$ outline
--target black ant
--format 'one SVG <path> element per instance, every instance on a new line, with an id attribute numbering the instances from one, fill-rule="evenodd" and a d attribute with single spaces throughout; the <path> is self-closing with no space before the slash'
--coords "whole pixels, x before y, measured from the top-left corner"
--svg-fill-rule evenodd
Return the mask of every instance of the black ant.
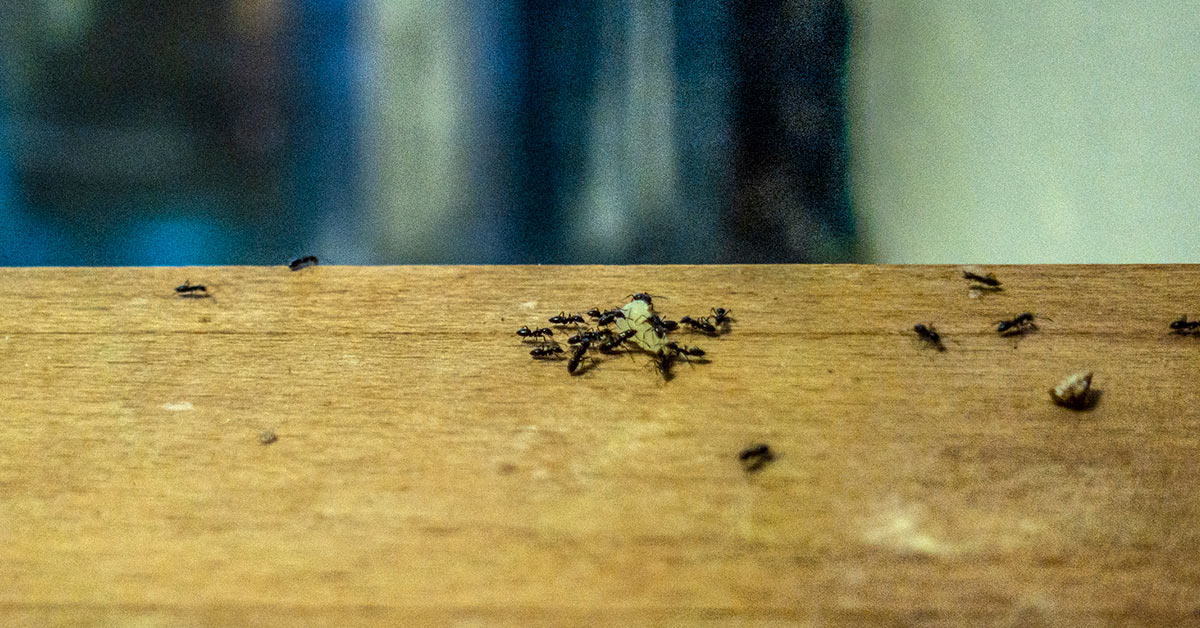
<path id="1" fill-rule="evenodd" d="M 638 333 L 635 329 L 630 329 L 619 333 L 604 342 L 600 347 L 600 351 L 603 353 L 611 353 L 627 340 Z"/>
<path id="2" fill-rule="evenodd" d="M 288 265 L 291 271 L 297 271 L 310 266 L 315 266 L 319 264 L 319 259 L 315 256 L 305 256 L 292 261 Z"/>
<path id="3" fill-rule="evenodd" d="M 1037 325 L 1033 322 L 1035 317 L 1032 313 L 1027 312 L 1019 315 L 1010 320 L 1002 321 L 997 321 L 997 326 L 996 331 L 1001 335 L 1017 335 L 1029 330 L 1038 330 Z"/>
<path id="4" fill-rule="evenodd" d="M 652 362 L 656 369 L 662 376 L 665 382 L 672 379 L 671 369 L 678 354 L 674 352 L 660 350 L 655 354 L 655 358 Z"/>
<path id="5" fill-rule="evenodd" d="M 759 470 L 775 458 L 774 454 L 766 444 L 759 444 L 746 449 L 739 453 L 738 458 L 741 462 L 743 467 L 746 472 L 754 472 Z"/>
<path id="6" fill-rule="evenodd" d="M 937 330 L 931 325 L 918 324 L 913 326 L 913 330 L 922 338 L 934 346 L 939 352 L 946 351 Z"/>
<path id="7" fill-rule="evenodd" d="M 538 347 L 530 351 L 530 355 L 536 358 L 540 358 L 553 357 L 554 355 L 563 353 L 563 349 L 556 343 L 554 343 Z"/>
<path id="8" fill-rule="evenodd" d="M 590 341 L 585 339 L 578 344 L 567 364 L 567 369 L 570 374 L 574 374 L 585 355 L 590 345 Z"/>
<path id="9" fill-rule="evenodd" d="M 553 337 L 553 331 L 548 328 L 531 329 L 527 326 L 523 326 L 515 332 L 523 338 L 544 337 Z"/>
<path id="10" fill-rule="evenodd" d="M 698 347 L 691 347 L 681 346 L 674 342 L 668 342 L 665 346 L 677 354 L 686 356 L 703 357 L 707 353 Z"/>
<path id="11" fill-rule="evenodd" d="M 968 280 L 977 282 L 986 286 L 993 288 L 999 288 L 1001 282 L 996 277 L 994 273 L 990 273 L 985 276 L 968 271 L 963 271 L 963 278 Z"/>
<path id="12" fill-rule="evenodd" d="M 600 326 L 606 326 L 611 324 L 618 318 L 625 319 L 625 313 L 619 309 L 615 309 L 602 313 L 597 319 L 596 324 Z"/>
<path id="13" fill-rule="evenodd" d="M 568 337 L 568 344 L 574 345 L 578 344 L 603 341 L 607 339 L 611 336 L 611 332 L 606 330 L 587 330 Z"/>
<path id="14" fill-rule="evenodd" d="M 712 322 L 714 325 L 719 327 L 728 323 L 734 319 L 730 316 L 732 312 L 722 307 L 710 309 Z"/>
<path id="15" fill-rule="evenodd" d="M 1178 320 L 1174 321 L 1169 324 L 1170 329 L 1172 329 L 1174 333 L 1182 334 L 1186 334 L 1200 327 L 1200 321 L 1188 321 L 1186 314 L 1181 316 Z"/>
<path id="16" fill-rule="evenodd" d="M 660 338 L 664 337 L 668 332 L 673 331 L 679 327 L 676 321 L 662 319 L 658 314 L 652 314 L 645 320 L 652 328 L 656 335 Z"/>
<path id="17" fill-rule="evenodd" d="M 626 296 L 631 298 L 631 301 L 636 300 L 640 300 L 645 302 L 646 304 L 651 305 L 652 303 L 652 297 L 657 296 L 660 298 L 665 298 L 658 295 L 652 295 L 642 292 L 634 293 Z"/>
<path id="18" fill-rule="evenodd" d="M 711 334 L 717 333 L 717 329 L 714 325 L 704 318 L 695 318 L 688 316 L 683 316 L 679 322 L 690 326 L 694 329 Z"/>
<path id="19" fill-rule="evenodd" d="M 197 285 L 190 284 L 190 281 L 185 281 L 185 284 L 178 286 L 174 289 L 181 297 L 194 298 L 199 298 L 208 297 L 206 286 L 197 284 Z"/>
<path id="20" fill-rule="evenodd" d="M 585 319 L 580 315 L 576 314 L 568 315 L 561 311 L 560 314 L 552 317 L 547 321 L 553 324 L 560 325 L 566 325 L 572 323 L 586 323 Z"/>

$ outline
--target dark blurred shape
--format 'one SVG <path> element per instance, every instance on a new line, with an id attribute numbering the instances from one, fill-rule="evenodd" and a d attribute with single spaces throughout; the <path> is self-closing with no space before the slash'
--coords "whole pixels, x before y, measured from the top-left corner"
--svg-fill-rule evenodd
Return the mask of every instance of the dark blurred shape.
<path id="1" fill-rule="evenodd" d="M 0 222 L 0 264 L 282 264 L 299 253 L 314 251 L 333 263 L 474 262 L 605 263 L 843 261 L 850 258 L 855 236 L 845 186 L 844 76 L 848 26 L 845 8 L 839 0 L 740 2 L 655 0 L 630 6 L 577 3 L 464 4 L 460 9 L 435 8 L 437 36 L 391 32 L 376 49 L 361 45 L 381 10 L 404 12 L 417 6 L 344 0 L 115 0 L 61 3 L 14 0 L 0 5 Z M 464 180 L 467 191 L 421 206 L 422 216 L 405 215 L 416 204 L 384 206 L 400 187 L 381 187 L 380 178 L 405 182 L 404 159 L 383 163 L 391 172 L 373 170 L 364 143 L 426 159 L 414 147 L 380 140 L 384 125 L 366 105 L 371 69 L 405 61 L 398 55 L 454 55 L 420 48 L 450 41 L 467 48 L 447 109 L 457 112 L 464 152 L 445 180 Z M 406 251 L 404 237 L 368 239 L 372 233 L 416 233 L 417 222 L 433 228 L 419 254 Z M 432 122 L 415 111 L 410 118 L 388 119 L 419 139 Z M 423 85 L 375 82 L 383 97 Z"/>
<path id="2" fill-rule="evenodd" d="M 738 37 L 735 47 L 737 63 L 734 154 L 736 186 L 725 259 L 738 262 L 815 261 L 828 262 L 850 261 L 854 243 L 854 230 L 846 181 L 845 89 L 849 18 L 844 4 L 836 0 L 797 0 L 786 2 L 736 2 Z"/>
<path id="3" fill-rule="evenodd" d="M 8 263 L 63 264 L 155 264 L 282 263 L 309 240 L 313 223 L 332 205 L 353 204 L 354 130 L 347 50 L 352 20 L 348 2 L 231 0 L 195 3 L 154 0 L 111 0 L 64 5 L 81 12 L 78 29 L 63 34 L 45 25 L 35 3 L 19 2 L 0 10 L 0 18 L 9 18 L 0 52 L 20 52 L 20 66 L 7 67 L 5 89 L 14 105 L 2 114 L 10 133 L 0 152 L 9 156 L 17 199 L 3 210 L 15 218 L 38 224 L 4 242 Z"/>

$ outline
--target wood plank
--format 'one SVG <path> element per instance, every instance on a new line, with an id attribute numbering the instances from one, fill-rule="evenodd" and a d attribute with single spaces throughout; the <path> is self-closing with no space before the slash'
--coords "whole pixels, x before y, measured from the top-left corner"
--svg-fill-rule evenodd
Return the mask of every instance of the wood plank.
<path id="1" fill-rule="evenodd" d="M 1200 486 L 1197 374 L 1200 338 L 1167 334 L 1167 324 L 1184 311 L 1200 317 L 1200 266 L 993 266 L 1006 290 L 971 299 L 955 267 L 795 266 L 469 267 L 324 267 L 295 272 L 279 268 L 0 269 L 0 625 L 395 625 L 400 623 L 510 625 L 1157 625 L 1200 622 Z M 535 362 L 513 330 L 559 313 L 621 304 L 632 291 L 650 291 L 660 312 L 675 317 L 729 307 L 738 321 L 721 337 L 679 336 L 708 351 L 709 364 L 679 365 L 666 383 L 640 354 L 599 360 L 572 377 L 561 361 Z M 1053 405 L 1046 391 L 1070 372 L 1091 369 L 1103 396 L 1094 409 L 1080 413 Z M 998 337 L 991 323 L 1026 310 L 1043 317 L 1038 331 L 1016 339 Z M 757 474 L 745 474 L 735 456 L 755 442 L 768 442 L 780 457 Z M 918 322 L 936 324 L 948 351 L 924 347 L 910 329 Z M 209 286 L 211 299 L 180 299 L 171 289 L 186 279 Z M 279 436 L 270 446 L 258 440 L 267 428 Z"/>

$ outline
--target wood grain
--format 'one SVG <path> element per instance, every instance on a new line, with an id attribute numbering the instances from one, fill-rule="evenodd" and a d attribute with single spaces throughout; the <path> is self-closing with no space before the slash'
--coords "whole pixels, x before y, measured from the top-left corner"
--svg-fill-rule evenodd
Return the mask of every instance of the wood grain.
<path id="1" fill-rule="evenodd" d="M 954 267 L 795 266 L 631 267 L 320 267 L 293 273 L 284 268 L 2 269 L 0 281 L 0 623 L 5 626 L 416 625 L 930 625 L 1079 626 L 1200 624 L 1200 416 L 1197 390 L 1200 338 L 1167 334 L 1167 324 L 1184 311 L 1200 317 L 1200 266 L 994 267 L 1006 290 L 971 300 Z M 561 361 L 536 362 L 513 331 L 557 313 L 617 304 L 642 289 L 666 315 L 705 314 L 713 306 L 732 308 L 737 321 L 721 338 L 680 337 L 707 350 L 711 363 L 680 366 L 665 383 L 639 354 L 598 361 L 572 378 Z M 1104 396 L 1090 412 L 1053 406 L 1047 392 L 1067 373 L 1091 369 Z M 997 337 L 990 323 L 1026 310 L 1045 318 L 1038 332 L 1015 339 Z M 743 472 L 736 453 L 755 442 L 768 442 L 780 457 L 756 475 Z M 910 330 L 915 322 L 936 324 L 948 351 L 931 351 Z M 211 299 L 178 299 L 171 288 L 187 279 L 210 286 Z M 258 436 L 270 428 L 279 440 L 264 446 Z"/>

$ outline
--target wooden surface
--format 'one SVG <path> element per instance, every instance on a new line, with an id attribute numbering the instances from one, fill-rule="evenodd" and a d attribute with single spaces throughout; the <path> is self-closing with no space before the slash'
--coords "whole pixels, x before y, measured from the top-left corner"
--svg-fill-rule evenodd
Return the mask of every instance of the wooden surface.
<path id="1" fill-rule="evenodd" d="M 0 625 L 206 626 L 215 625 L 927 625 L 1078 626 L 1200 624 L 1200 338 L 1168 335 L 1166 324 L 1184 312 L 1200 317 L 1200 267 L 994 267 L 1006 291 L 972 300 L 954 267 L 729 266 L 721 267 L 402 267 L 71 269 L 0 269 Z M 667 383 L 639 356 L 608 359 L 572 378 L 561 361 L 537 363 L 513 331 L 558 313 L 616 304 L 637 290 L 649 291 L 665 315 L 704 314 L 715 305 L 731 308 L 738 322 L 721 338 L 680 337 L 707 350 L 711 363 L 680 367 Z M 1091 412 L 1053 406 L 1046 392 L 1066 374 L 1090 368 L 1104 396 Z M 1048 317 L 1037 334 L 1000 339 L 989 323 L 1025 311 Z M 757 474 L 745 474 L 735 455 L 755 442 L 768 442 L 780 458 Z M 921 344 L 910 329 L 917 322 L 937 325 L 948 349 L 940 354 Z M 179 299 L 171 289 L 185 280 L 209 285 L 212 299 Z M 279 440 L 259 443 L 268 428 Z"/>

